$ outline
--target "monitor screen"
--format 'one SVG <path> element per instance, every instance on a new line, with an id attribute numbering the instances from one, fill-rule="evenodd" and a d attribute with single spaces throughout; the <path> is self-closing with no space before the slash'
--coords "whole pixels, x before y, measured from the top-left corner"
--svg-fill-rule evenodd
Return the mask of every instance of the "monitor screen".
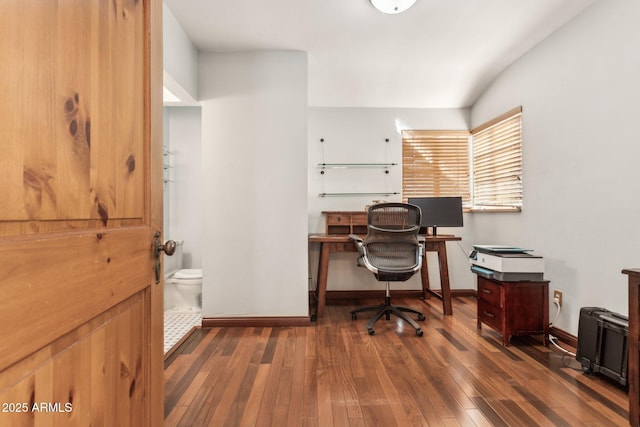
<path id="1" fill-rule="evenodd" d="M 424 197 L 422 198 L 409 198 L 408 203 L 420 207 L 422 215 L 421 218 L 421 225 L 424 227 L 433 227 L 434 235 L 436 227 L 463 227 L 463 220 L 462 197 Z"/>

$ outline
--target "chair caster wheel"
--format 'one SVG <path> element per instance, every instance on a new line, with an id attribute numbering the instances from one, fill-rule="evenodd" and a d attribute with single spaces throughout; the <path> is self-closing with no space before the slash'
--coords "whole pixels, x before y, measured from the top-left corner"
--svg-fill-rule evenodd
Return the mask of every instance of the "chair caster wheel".
<path id="1" fill-rule="evenodd" d="M 421 329 L 417 329 L 416 331 L 416 335 L 420 337 L 423 336 L 423 331 Z"/>
<path id="2" fill-rule="evenodd" d="M 368 332 L 368 334 L 372 336 L 375 335 L 375 331 L 373 329 L 369 329 Z"/>
<path id="3" fill-rule="evenodd" d="M 353 313 L 352 314 L 352 320 L 357 320 L 357 314 Z"/>
<path id="4" fill-rule="evenodd" d="M 425 316 L 421 314 L 418 315 L 418 319 L 419 321 L 423 321 L 425 320 Z"/>

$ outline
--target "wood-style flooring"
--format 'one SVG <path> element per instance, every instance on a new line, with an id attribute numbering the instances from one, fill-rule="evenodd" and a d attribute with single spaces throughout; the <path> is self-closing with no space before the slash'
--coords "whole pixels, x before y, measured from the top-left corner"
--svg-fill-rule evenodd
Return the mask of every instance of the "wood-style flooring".
<path id="1" fill-rule="evenodd" d="M 453 300 L 453 316 L 444 316 L 440 300 L 398 299 L 394 303 L 419 309 L 425 314 L 424 337 L 417 337 L 413 329 L 394 319 L 377 321 L 373 337 L 365 329 L 368 313 L 353 321 L 349 310 L 373 302 L 350 300 L 327 306 L 325 316 L 308 327 L 222 328 L 198 329 L 165 363 L 165 426 L 375 426 L 628 426 L 628 399 L 624 390 L 605 378 L 583 374 L 574 358 L 553 347 L 545 348 L 538 338 L 514 337 L 509 347 L 503 347 L 498 333 L 484 325 L 480 332 L 476 327 L 476 303 L 473 297 L 460 297 Z"/>

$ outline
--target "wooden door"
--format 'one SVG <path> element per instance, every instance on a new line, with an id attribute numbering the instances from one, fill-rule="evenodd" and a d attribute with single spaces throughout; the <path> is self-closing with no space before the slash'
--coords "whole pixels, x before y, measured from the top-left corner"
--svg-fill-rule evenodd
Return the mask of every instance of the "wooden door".
<path id="1" fill-rule="evenodd" d="M 156 284 L 152 251 L 155 233 L 161 229 L 162 219 L 162 117 L 161 0 L 1 0 L 0 13 L 0 239 L 0 426 L 136 426 L 161 425 L 163 417 L 162 356 L 162 283 Z"/>

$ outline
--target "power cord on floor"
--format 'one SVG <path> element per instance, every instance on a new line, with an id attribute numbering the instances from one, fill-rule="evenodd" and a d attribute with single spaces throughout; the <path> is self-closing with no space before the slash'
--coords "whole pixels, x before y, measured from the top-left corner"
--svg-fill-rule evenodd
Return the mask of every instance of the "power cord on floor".
<path id="1" fill-rule="evenodd" d="M 562 351 L 566 354 L 572 356 L 576 357 L 576 354 L 572 352 L 561 347 L 557 342 L 558 338 L 550 334 L 549 335 L 549 341 L 557 348 Z"/>
<path id="2" fill-rule="evenodd" d="M 549 341 L 557 348 L 567 355 L 576 356 L 576 354 L 567 350 L 562 347 L 557 343 L 558 339 L 558 338 L 550 334 L 549 335 Z M 557 309 L 556 314 L 554 318 L 552 322 L 551 321 L 549 326 L 552 326 L 553 324 L 557 319 L 560 313 L 561 309 L 560 303 L 558 298 L 554 298 L 553 302 Z"/>

